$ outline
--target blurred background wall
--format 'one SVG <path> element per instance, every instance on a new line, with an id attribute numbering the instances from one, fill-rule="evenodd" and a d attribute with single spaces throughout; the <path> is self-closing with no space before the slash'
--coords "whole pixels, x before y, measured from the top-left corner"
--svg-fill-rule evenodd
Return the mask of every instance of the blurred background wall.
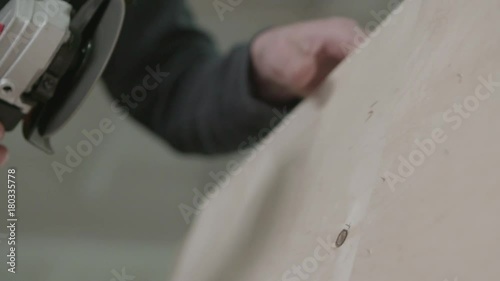
<path id="1" fill-rule="evenodd" d="M 18 272 L 13 278 L 2 269 L 0 273 L 0 280 L 75 281 L 121 281 L 113 273 L 124 271 L 138 281 L 154 281 L 165 280 L 171 270 L 183 239 L 189 227 L 183 219 L 178 207 L 181 202 L 191 206 L 193 188 L 201 188 L 208 182 L 213 181 L 208 172 L 224 170 L 228 160 L 238 156 L 228 156 L 209 159 L 179 155 L 135 123 L 131 119 L 121 120 L 111 111 L 111 102 L 101 84 L 94 90 L 71 122 L 52 141 L 57 151 L 56 155 L 48 157 L 26 143 L 22 138 L 20 130 L 7 135 L 5 142 L 11 151 L 9 166 L 18 168 Z M 258 31 L 271 26 L 307 19 L 337 15 L 353 17 L 364 24 L 375 19 L 369 12 L 385 10 L 390 0 L 244 0 L 221 20 L 214 8 L 214 0 L 191 0 L 191 5 L 201 25 L 219 39 L 221 48 L 226 49 L 235 43 L 247 40 Z M 105 136 L 103 142 L 96 147 L 73 172 L 65 174 L 61 184 L 51 165 L 54 161 L 65 163 L 66 145 L 75 148 L 79 142 L 86 139 L 82 134 L 82 130 L 95 130 L 103 118 L 109 118 L 116 127 L 115 131 Z M 0 231 L 0 263 L 5 267 L 7 247 L 5 236 L 6 230 L 2 227 Z M 1 222 L 6 222 L 6 186 L 2 183 L 0 192 Z M 4 178 L 6 173 L 4 169 L 1 173 Z"/>

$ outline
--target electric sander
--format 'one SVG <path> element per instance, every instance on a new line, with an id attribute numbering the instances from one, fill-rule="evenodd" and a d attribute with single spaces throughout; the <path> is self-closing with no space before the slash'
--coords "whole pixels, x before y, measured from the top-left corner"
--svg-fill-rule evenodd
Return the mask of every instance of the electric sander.
<path id="1" fill-rule="evenodd" d="M 22 120 L 24 137 L 32 144 L 49 154 L 54 153 L 49 139 L 61 128 L 77 109 L 101 75 L 112 53 L 122 26 L 125 12 L 125 0 L 81 0 L 76 2 L 59 0 L 0 0 L 0 121 L 7 131 L 12 131 Z"/>

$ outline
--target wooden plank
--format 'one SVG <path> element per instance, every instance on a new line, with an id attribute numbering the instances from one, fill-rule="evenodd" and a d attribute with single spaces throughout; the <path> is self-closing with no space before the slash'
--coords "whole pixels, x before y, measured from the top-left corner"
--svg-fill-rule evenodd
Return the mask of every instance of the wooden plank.
<path id="1" fill-rule="evenodd" d="M 195 224 L 186 242 L 173 281 L 265 280 L 290 280 L 375 281 L 398 280 L 413 281 L 496 280 L 500 279 L 500 222 L 496 215 L 500 213 L 500 175 L 498 171 L 500 154 L 500 39 L 498 35 L 500 0 L 469 1 L 465 0 L 413 1 L 405 2 L 383 25 L 383 29 L 371 37 L 359 52 L 332 74 L 318 96 L 303 103 L 292 115 L 293 120 L 286 122 L 267 141 L 263 147 L 207 206 Z M 348 229 L 348 236 L 342 247 L 334 247 L 335 241 L 343 229 Z"/>

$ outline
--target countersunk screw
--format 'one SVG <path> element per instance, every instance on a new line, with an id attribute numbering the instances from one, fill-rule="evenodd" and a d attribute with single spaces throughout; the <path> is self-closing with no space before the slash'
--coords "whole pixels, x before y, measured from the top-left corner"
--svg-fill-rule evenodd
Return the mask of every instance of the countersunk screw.
<path id="1" fill-rule="evenodd" d="M 335 243 L 336 247 L 341 247 L 345 242 L 348 236 L 348 232 L 349 233 L 347 229 L 343 229 L 338 236 L 336 241 Z"/>

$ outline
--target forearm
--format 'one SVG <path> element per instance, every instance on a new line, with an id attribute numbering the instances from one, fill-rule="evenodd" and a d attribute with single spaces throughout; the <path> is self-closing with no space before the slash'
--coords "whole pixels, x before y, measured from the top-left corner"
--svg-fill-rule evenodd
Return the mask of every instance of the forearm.
<path id="1" fill-rule="evenodd" d="M 248 49 L 246 46 L 236 47 L 231 53 L 223 57 L 211 58 L 197 65 L 181 78 L 171 100 L 172 108 L 167 111 L 169 116 L 158 119 L 157 130 L 164 130 L 160 133 L 178 149 L 188 152 L 217 153 L 235 150 L 240 146 L 250 137 L 255 137 L 273 128 L 276 124 L 276 110 L 281 111 L 291 108 L 295 104 L 281 105 L 276 108 L 256 98 Z M 160 124 L 163 120 L 170 120 L 167 126 Z"/>
<path id="2" fill-rule="evenodd" d="M 189 15 L 181 1 L 165 3 L 154 1 L 147 4 L 139 4 L 127 17 L 123 33 L 117 48 L 104 77 L 111 92 L 116 99 L 123 101 L 127 95 L 131 95 L 136 87 L 143 85 L 148 72 L 159 67 L 161 72 L 170 74 L 154 87 L 148 86 L 146 96 L 138 101 L 123 102 L 133 117 L 152 131 L 180 151 L 207 154 L 228 152 L 239 148 L 248 137 L 258 135 L 263 130 L 268 131 L 278 123 L 274 115 L 272 106 L 256 98 L 252 74 L 252 68 L 248 46 L 238 47 L 224 57 L 218 54 L 209 36 L 199 30 L 191 23 Z M 175 8 L 186 14 L 176 13 L 171 20 L 166 20 Z M 280 105 L 278 109 L 281 113 L 285 107 L 293 107 L 295 102 L 286 105 Z M 164 9 L 166 14 L 162 15 L 160 9 Z"/>

